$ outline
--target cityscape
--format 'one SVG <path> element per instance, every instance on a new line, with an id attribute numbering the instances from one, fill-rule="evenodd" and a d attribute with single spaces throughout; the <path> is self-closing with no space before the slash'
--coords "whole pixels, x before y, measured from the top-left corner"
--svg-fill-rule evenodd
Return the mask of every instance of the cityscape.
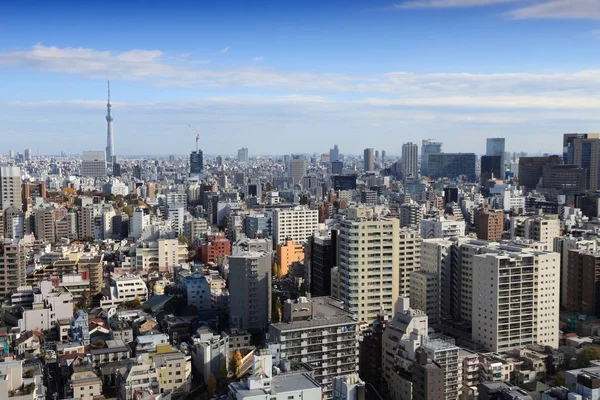
<path id="1" fill-rule="evenodd" d="M 408 0 L 390 4 L 377 1 L 370 5 L 358 2 L 323 4 L 321 11 L 309 3 L 293 11 L 290 5 L 241 4 L 224 23 L 216 18 L 230 9 L 182 1 L 168 6 L 137 1 L 109 4 L 118 15 L 104 22 L 90 17 L 91 4 L 76 10 L 33 2 L 29 36 L 23 30 L 27 9 L 13 3 L 0 18 L 16 30 L 0 44 L 0 83 L 6 84 L 5 115 L 0 118 L 0 239 L 0 400 L 600 400 L 600 139 L 594 114 L 596 72 L 576 56 L 570 64 L 551 64 L 541 72 L 535 66 L 548 60 L 517 43 L 527 36 L 542 54 L 550 42 L 567 52 L 573 19 L 593 41 L 587 22 L 600 18 L 599 0 L 539 0 L 528 2 L 497 0 Z M 430 35 L 409 37 L 401 49 L 416 57 L 408 62 L 378 53 L 395 45 L 393 36 L 378 41 L 368 33 L 395 34 L 408 28 L 396 25 L 396 15 L 412 29 L 427 21 L 454 18 L 448 36 L 465 39 L 482 53 L 472 72 L 434 72 L 426 66 L 430 49 L 452 71 L 463 45 L 450 46 L 433 22 Z M 187 53 L 188 37 L 175 44 L 163 29 L 191 29 L 193 18 L 224 34 L 221 44 L 212 36 Z M 383 69 L 395 64 L 415 72 L 365 72 L 370 61 L 345 54 L 356 47 L 377 56 Z M 107 23 L 106 41 L 129 31 L 121 47 L 101 51 L 94 33 Z M 519 60 L 490 69 L 496 51 Z M 239 48 L 244 41 L 262 43 L 263 51 Z M 493 45 L 482 44 L 472 33 L 483 32 Z M 49 29 L 41 13 L 58 18 Z M 313 51 L 320 53 L 317 60 L 303 60 Z M 523 27 L 536 19 L 537 30 Z M 459 68 L 477 60 L 465 57 Z M 291 49 L 279 47 L 285 37 Z"/>

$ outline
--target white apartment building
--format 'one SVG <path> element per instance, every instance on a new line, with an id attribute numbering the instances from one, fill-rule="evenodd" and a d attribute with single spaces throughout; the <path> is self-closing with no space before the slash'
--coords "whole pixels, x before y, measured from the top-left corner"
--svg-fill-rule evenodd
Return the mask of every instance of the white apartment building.
<path id="1" fill-rule="evenodd" d="M 172 271 L 174 267 L 187 263 L 188 252 L 186 244 L 179 243 L 178 239 L 160 239 L 156 241 L 136 248 L 135 253 L 135 264 L 136 270 L 146 273 L 151 269 L 155 269 L 161 272 Z"/>
<path id="2" fill-rule="evenodd" d="M 150 215 L 146 214 L 143 207 L 136 207 L 133 212 L 132 216 L 129 221 L 130 221 L 129 230 L 129 235 L 136 240 L 140 238 L 145 227 L 150 225 Z"/>
<path id="3" fill-rule="evenodd" d="M 131 275 L 124 275 L 119 277 L 111 278 L 109 292 L 109 296 L 102 299 L 99 305 L 103 308 L 110 308 L 122 303 L 135 300 L 137 296 L 143 302 L 148 299 L 148 290 L 146 285 L 140 277 Z"/>
<path id="4" fill-rule="evenodd" d="M 473 277 L 472 339 L 489 351 L 498 352 L 533 344 L 548 345 L 554 347 L 558 347 L 559 319 L 560 258 L 558 253 L 545 252 L 526 249 L 514 248 L 473 256 L 474 270 L 478 271 Z"/>
<path id="5" fill-rule="evenodd" d="M 167 207 L 167 211 L 168 219 L 173 229 L 179 235 L 183 235 L 184 231 L 185 205 L 180 203 L 178 204 L 169 204 Z"/>
<path id="6" fill-rule="evenodd" d="M 318 210 L 313 210 L 300 206 L 290 209 L 278 209 L 273 212 L 273 223 L 274 245 L 285 243 L 286 239 L 291 239 L 295 242 L 304 244 L 312 234 L 319 231 Z"/>
<path id="7" fill-rule="evenodd" d="M 464 220 L 460 220 L 448 219 L 442 216 L 421 220 L 421 236 L 423 239 L 438 238 L 447 238 L 465 236 L 466 224 Z"/>
<path id="8" fill-rule="evenodd" d="M 0 204 L 1 212 L 11 207 L 14 207 L 18 209 L 22 209 L 22 200 L 21 171 L 19 167 L 4 165 L 0 165 Z"/>

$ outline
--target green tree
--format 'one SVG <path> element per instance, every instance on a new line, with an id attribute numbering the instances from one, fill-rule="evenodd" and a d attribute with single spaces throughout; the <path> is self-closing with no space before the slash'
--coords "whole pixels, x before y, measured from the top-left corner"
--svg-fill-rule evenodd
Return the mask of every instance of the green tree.
<path id="1" fill-rule="evenodd" d="M 210 373 L 208 381 L 207 386 L 207 390 L 208 392 L 211 396 L 215 394 L 217 387 L 217 381 L 215 376 L 211 371 L 211 375 Z"/>
<path id="2" fill-rule="evenodd" d="M 600 359 L 600 346 L 595 346 L 587 346 L 583 349 L 576 355 L 577 361 L 579 368 L 587 368 L 592 360 L 596 360 Z"/>
<path id="3" fill-rule="evenodd" d="M 556 375 L 554 379 L 554 385 L 557 386 L 564 386 L 565 384 L 565 372 L 563 371 L 559 371 Z"/>
<path id="4" fill-rule="evenodd" d="M 189 240 L 186 236 L 182 235 L 181 234 L 178 238 L 179 243 L 182 244 L 186 244 L 184 245 L 189 246 Z"/>

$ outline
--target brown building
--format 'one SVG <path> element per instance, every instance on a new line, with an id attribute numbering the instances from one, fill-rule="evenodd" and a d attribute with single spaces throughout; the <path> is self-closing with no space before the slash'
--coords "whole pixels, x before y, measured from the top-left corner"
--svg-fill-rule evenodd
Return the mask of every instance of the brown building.
<path id="1" fill-rule="evenodd" d="M 555 189 L 565 193 L 582 193 L 586 191 L 586 170 L 576 165 L 570 164 L 548 164 L 543 167 L 543 187 L 549 189 Z"/>
<path id="2" fill-rule="evenodd" d="M 412 400 L 444 399 L 444 385 L 445 373 L 443 368 L 435 362 L 429 359 L 426 352 L 423 348 L 418 348 L 415 354 L 416 359 L 413 364 L 412 379 Z"/>
<path id="3" fill-rule="evenodd" d="M 567 310 L 571 312 L 587 314 L 593 316 L 600 316 L 600 293 L 597 292 L 597 288 L 600 284 L 600 252 L 591 252 L 584 250 L 570 250 L 568 256 L 567 277 L 566 281 L 567 289 Z"/>
<path id="4" fill-rule="evenodd" d="M 556 155 L 550 155 L 552 156 L 540 157 L 523 157 L 519 158 L 519 165 L 518 176 L 520 185 L 525 186 L 527 190 L 535 189 L 539 181 L 543 176 L 543 170 L 545 165 L 552 164 L 561 164 L 562 160 L 560 156 Z"/>
<path id="5" fill-rule="evenodd" d="M 388 317 L 382 315 L 378 315 L 376 320 L 372 323 L 371 327 L 363 332 L 363 339 L 360 343 L 359 352 L 359 373 L 361 378 L 365 381 L 374 384 L 380 383 L 383 379 L 382 368 L 382 356 L 383 333 L 389 322 Z"/>
<path id="6" fill-rule="evenodd" d="M 209 263 L 213 263 L 217 264 L 221 258 L 231 255 L 231 243 L 227 238 L 223 237 L 212 237 L 214 238 L 209 238 L 209 242 L 205 244 L 201 245 L 200 249 L 201 255 L 201 261 L 205 264 Z"/>
<path id="7" fill-rule="evenodd" d="M 501 241 L 504 229 L 504 214 L 502 210 L 491 210 L 488 208 L 481 208 L 476 211 L 474 221 L 477 237 L 478 239 L 494 241 Z"/>
<path id="8" fill-rule="evenodd" d="M 0 242 L 0 298 L 3 298 L 8 295 L 11 291 L 16 291 L 17 288 L 25 284 L 26 268 L 26 259 L 24 246 L 15 241 L 7 240 Z"/>

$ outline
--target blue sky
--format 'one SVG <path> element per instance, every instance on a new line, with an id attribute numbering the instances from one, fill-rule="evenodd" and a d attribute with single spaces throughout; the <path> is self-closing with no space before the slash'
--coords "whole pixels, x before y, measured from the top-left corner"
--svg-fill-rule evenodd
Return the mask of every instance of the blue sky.
<path id="1" fill-rule="evenodd" d="M 189 125 L 201 134 L 201 146 L 208 154 L 233 154 L 238 147 L 249 147 L 251 154 L 280 154 L 296 152 L 325 152 L 336 142 L 344 153 L 359 153 L 368 146 L 399 154 L 402 142 L 433 138 L 444 142 L 444 151 L 484 151 L 486 137 L 506 136 L 508 150 L 534 152 L 560 152 L 562 132 L 598 131 L 600 100 L 600 0 L 499 0 L 293 1 L 261 1 L 153 1 L 101 2 L 45 1 L 3 2 L 0 6 L 0 106 L 1 153 L 33 147 L 43 154 L 65 152 L 72 154 L 105 147 L 106 79 L 111 81 L 116 154 L 186 154 L 195 144 Z"/>

